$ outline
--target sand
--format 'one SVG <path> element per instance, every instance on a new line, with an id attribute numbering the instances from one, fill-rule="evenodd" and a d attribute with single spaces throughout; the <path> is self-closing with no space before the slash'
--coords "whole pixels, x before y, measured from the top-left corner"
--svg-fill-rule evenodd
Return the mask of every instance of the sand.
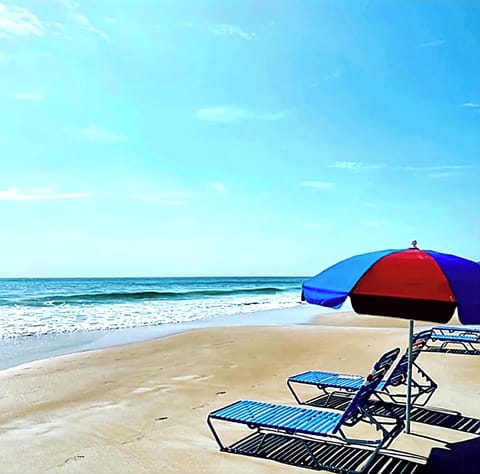
<path id="1" fill-rule="evenodd" d="M 258 327 L 212 328 L 179 334 L 158 340 L 66 356 L 33 363 L 0 372 L 0 447 L 1 473 L 250 473 L 310 472 L 302 468 L 289 466 L 272 461 L 219 452 L 205 421 L 209 412 L 240 399 L 246 399 L 295 404 L 285 384 L 288 376 L 310 369 L 328 370 L 364 374 L 383 351 L 397 346 L 405 349 L 407 334 L 407 322 L 374 317 L 338 314 L 319 317 L 315 324 L 286 327 Z M 402 433 L 392 445 L 393 449 L 420 455 L 430 459 L 426 472 L 480 473 L 480 463 L 473 465 L 468 459 L 480 450 L 478 434 L 413 422 L 413 434 Z M 421 354 L 420 363 L 440 386 L 429 405 L 460 411 L 462 416 L 480 419 L 479 382 L 480 357 L 442 354 Z"/>

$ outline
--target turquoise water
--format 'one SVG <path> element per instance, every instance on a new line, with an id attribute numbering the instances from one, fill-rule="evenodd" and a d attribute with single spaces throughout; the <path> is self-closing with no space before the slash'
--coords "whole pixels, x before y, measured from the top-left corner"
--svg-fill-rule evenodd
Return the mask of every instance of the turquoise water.
<path id="1" fill-rule="evenodd" d="M 292 307 L 299 304 L 302 278 L 294 277 L 237 277 L 213 278 L 136 278 L 46 279 L 0 279 L 0 339 L 15 338 L 28 336 L 104 330 L 124 329 L 175 323 L 182 323 L 219 317 L 240 315 L 257 311 Z"/>
<path id="2" fill-rule="evenodd" d="M 285 277 L 230 278 L 130 278 L 106 279 L 0 279 L 0 370 L 33 361 L 71 353 L 120 345 L 161 337 L 188 330 L 215 327 L 282 325 L 303 324 L 319 313 L 332 311 L 315 306 L 300 304 L 300 290 L 302 278 Z"/>

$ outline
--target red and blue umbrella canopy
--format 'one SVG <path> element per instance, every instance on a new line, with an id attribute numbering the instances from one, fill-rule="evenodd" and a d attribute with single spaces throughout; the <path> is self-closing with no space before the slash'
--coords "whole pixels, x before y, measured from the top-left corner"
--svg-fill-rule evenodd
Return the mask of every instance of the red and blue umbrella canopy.
<path id="1" fill-rule="evenodd" d="M 362 254 L 343 260 L 304 282 L 302 286 L 302 297 L 306 302 L 339 309 L 349 296 L 356 313 L 398 317 L 408 319 L 419 319 L 445 323 L 451 318 L 456 308 L 460 322 L 464 324 L 480 324 L 480 265 L 473 261 L 453 255 L 413 247 L 408 249 L 391 249 Z"/>

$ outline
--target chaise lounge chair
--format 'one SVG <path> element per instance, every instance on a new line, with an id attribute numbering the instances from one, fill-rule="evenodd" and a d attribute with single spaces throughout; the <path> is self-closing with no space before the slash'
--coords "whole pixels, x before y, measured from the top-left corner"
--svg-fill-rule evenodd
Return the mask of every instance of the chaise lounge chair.
<path id="1" fill-rule="evenodd" d="M 476 328 L 451 326 L 437 326 L 432 328 L 432 331 L 430 339 L 424 349 L 426 352 L 434 352 L 471 355 L 480 355 L 480 328 Z"/>
<path id="2" fill-rule="evenodd" d="M 386 448 L 403 429 L 404 423 L 398 416 L 393 413 L 379 417 L 369 410 L 369 398 L 374 396 L 378 385 L 399 354 L 398 348 L 383 355 L 360 385 L 357 392 L 343 413 L 301 407 L 242 400 L 212 412 L 208 415 L 207 423 L 221 451 L 257 457 L 263 457 L 315 469 L 324 469 L 352 474 L 362 473 L 370 466 L 381 448 Z M 213 421 L 230 422 L 255 431 L 228 446 L 223 443 L 214 426 Z M 345 433 L 360 422 L 365 422 L 381 433 L 380 439 L 361 439 L 351 438 Z M 353 452 L 344 448 L 350 446 L 358 448 Z"/>
<path id="3" fill-rule="evenodd" d="M 297 402 L 301 404 L 320 406 L 327 406 L 334 395 L 339 395 L 345 399 L 345 396 L 351 397 L 362 385 L 363 377 L 359 375 L 316 371 L 308 371 L 288 378 L 287 385 Z M 437 388 L 437 385 L 429 375 L 417 365 L 416 360 L 429 340 L 431 331 L 427 330 L 414 335 L 412 347 L 412 365 L 416 370 L 416 374 L 412 374 L 412 404 L 426 405 Z M 395 388 L 406 384 L 408 367 L 408 351 L 406 351 L 393 369 L 388 377 L 378 383 L 377 395 L 382 395 L 395 403 L 404 402 L 407 395 L 403 392 L 395 392 Z M 321 390 L 321 395 L 308 400 L 303 401 L 294 389 L 295 384 L 300 384 L 314 386 Z M 424 395 L 424 399 L 419 401 Z"/>

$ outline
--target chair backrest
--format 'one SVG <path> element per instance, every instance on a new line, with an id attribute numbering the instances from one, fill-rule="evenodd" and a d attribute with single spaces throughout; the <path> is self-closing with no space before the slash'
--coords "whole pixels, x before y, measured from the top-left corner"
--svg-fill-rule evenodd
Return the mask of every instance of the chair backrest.
<path id="1" fill-rule="evenodd" d="M 472 332 L 477 333 L 475 332 L 480 332 L 480 327 L 477 325 L 473 326 L 467 325 L 462 326 L 448 325 L 443 325 L 439 326 L 432 327 L 432 331 L 437 332 L 435 331 L 440 331 L 440 332 L 444 331 L 449 332 Z"/>
<path id="2" fill-rule="evenodd" d="M 399 360 L 386 381 L 385 386 L 398 386 L 404 383 L 407 379 L 408 365 L 408 348 Z M 412 345 L 412 364 L 416 360 L 426 345 L 431 336 L 432 329 L 430 329 L 418 333 L 413 336 Z"/>
<path id="3" fill-rule="evenodd" d="M 400 352 L 400 348 L 396 348 L 382 355 L 373 367 L 370 373 L 366 376 L 362 385 L 353 398 L 347 407 L 333 432 L 334 433 L 340 429 L 342 424 L 350 420 L 354 419 L 359 415 L 362 408 L 367 408 L 368 400 L 375 391 L 383 378 L 388 371 Z"/>
<path id="4" fill-rule="evenodd" d="M 471 340 L 477 342 L 480 338 L 480 327 L 476 326 L 437 326 L 432 328 L 432 338 L 437 335 L 450 336 L 460 336 L 464 338 L 471 338 Z"/>

